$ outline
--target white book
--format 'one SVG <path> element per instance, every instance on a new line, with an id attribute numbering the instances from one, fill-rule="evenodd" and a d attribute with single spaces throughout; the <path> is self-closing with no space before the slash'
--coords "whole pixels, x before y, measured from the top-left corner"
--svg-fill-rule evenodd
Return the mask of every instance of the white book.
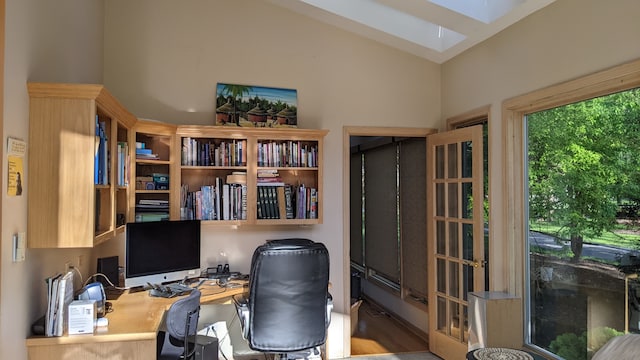
<path id="1" fill-rule="evenodd" d="M 190 137 L 184 137 L 186 138 L 182 138 L 182 149 L 181 164 L 184 165 L 190 165 L 189 161 L 190 159 L 190 150 L 189 152 L 190 144 L 191 140 Z"/>
<path id="2" fill-rule="evenodd" d="M 231 194 L 230 192 L 230 188 L 229 184 L 224 184 L 223 187 L 223 210 L 222 212 L 223 216 L 223 220 L 230 220 L 230 205 L 231 207 L 230 198 Z"/>
<path id="3" fill-rule="evenodd" d="M 73 272 L 69 271 L 60 279 L 58 289 L 58 315 L 56 321 L 55 336 L 62 336 L 66 327 L 67 329 L 68 323 L 68 308 L 69 304 L 73 301 L 74 294 L 73 283 Z"/>

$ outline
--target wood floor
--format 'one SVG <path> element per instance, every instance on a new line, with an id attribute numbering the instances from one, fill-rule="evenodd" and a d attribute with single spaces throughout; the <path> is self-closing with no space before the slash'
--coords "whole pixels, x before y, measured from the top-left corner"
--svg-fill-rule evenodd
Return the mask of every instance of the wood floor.
<path id="1" fill-rule="evenodd" d="M 408 329 L 377 306 L 365 300 L 359 308 L 357 328 L 351 338 L 351 356 L 385 354 L 392 354 L 428 351 L 428 343 L 420 337 Z"/>

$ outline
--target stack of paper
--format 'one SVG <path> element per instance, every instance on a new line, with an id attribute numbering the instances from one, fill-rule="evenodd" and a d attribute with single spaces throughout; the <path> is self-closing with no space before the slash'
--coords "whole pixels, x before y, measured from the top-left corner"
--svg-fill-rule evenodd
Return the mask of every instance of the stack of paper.
<path id="1" fill-rule="evenodd" d="M 60 274 L 46 279 L 47 287 L 47 311 L 45 317 L 45 336 L 63 336 L 65 326 L 68 308 L 69 304 L 73 301 L 74 292 L 73 285 L 73 272 L 69 271 L 64 276 Z"/>

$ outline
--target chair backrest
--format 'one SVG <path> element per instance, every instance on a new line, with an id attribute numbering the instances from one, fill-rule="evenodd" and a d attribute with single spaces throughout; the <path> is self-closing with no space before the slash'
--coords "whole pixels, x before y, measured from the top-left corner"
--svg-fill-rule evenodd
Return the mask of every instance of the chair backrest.
<path id="1" fill-rule="evenodd" d="M 185 358 L 191 356 L 194 349 L 189 349 L 187 338 L 190 336 L 195 336 L 197 332 L 197 325 L 199 317 L 200 303 L 201 292 L 197 289 L 193 289 L 187 297 L 178 300 L 172 304 L 167 313 L 166 320 L 167 333 L 170 341 L 174 346 L 185 347 Z"/>
<path id="2" fill-rule="evenodd" d="M 269 352 L 286 352 L 303 350 L 324 344 L 329 320 L 327 316 L 327 300 L 329 296 L 329 254 L 324 244 L 305 239 L 270 240 L 257 248 L 253 255 L 249 283 L 249 310 L 250 314 L 249 345 L 254 350 Z"/>

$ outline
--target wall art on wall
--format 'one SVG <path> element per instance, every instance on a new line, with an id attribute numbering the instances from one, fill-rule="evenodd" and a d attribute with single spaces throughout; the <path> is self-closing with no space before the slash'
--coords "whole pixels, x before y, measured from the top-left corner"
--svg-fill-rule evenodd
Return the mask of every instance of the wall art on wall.
<path id="1" fill-rule="evenodd" d="M 222 126 L 261 127 L 297 127 L 297 90 L 290 89 L 218 83 L 216 87 L 216 99 L 215 124 Z"/>

